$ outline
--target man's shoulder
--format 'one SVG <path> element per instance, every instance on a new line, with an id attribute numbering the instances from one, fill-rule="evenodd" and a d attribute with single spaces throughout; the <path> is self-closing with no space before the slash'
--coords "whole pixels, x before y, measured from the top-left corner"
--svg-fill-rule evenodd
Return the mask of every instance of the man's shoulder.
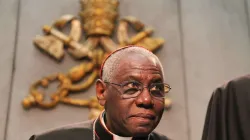
<path id="1" fill-rule="evenodd" d="M 152 132 L 151 135 L 152 136 L 154 140 L 171 140 L 166 136 L 157 132 Z"/>
<path id="2" fill-rule="evenodd" d="M 93 131 L 92 133 L 93 120 L 91 120 L 89 121 L 82 122 L 66 125 L 59 127 L 48 130 L 40 134 L 37 134 L 30 137 L 30 140 L 53 140 L 57 139 L 64 140 L 77 140 L 82 138 L 83 135 L 85 138 L 90 137 L 91 139 Z"/>
<path id="3" fill-rule="evenodd" d="M 248 88 L 250 83 L 250 74 L 247 75 L 239 76 L 232 79 L 226 82 L 221 86 L 222 88 L 235 87 L 239 89 L 242 88 Z"/>

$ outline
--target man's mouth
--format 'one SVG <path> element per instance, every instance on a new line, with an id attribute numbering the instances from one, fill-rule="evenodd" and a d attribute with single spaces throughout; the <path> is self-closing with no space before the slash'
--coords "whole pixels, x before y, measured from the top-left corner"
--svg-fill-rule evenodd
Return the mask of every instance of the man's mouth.
<path id="1" fill-rule="evenodd" d="M 137 114 L 131 115 L 130 118 L 135 118 L 142 119 L 155 120 L 156 116 L 154 114 L 144 113 L 139 113 Z"/>

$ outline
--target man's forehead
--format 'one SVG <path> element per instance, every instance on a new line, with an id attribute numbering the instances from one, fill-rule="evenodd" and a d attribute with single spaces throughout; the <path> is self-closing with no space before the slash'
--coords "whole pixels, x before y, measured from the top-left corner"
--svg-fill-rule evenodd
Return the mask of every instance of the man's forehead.
<path id="1" fill-rule="evenodd" d="M 126 54 L 121 58 L 119 67 L 152 67 L 152 66 L 156 67 L 160 69 L 160 65 L 156 58 L 151 56 L 147 56 L 143 54 L 137 53 L 128 53 L 130 54 Z"/>
<path id="2" fill-rule="evenodd" d="M 120 79 L 122 77 L 137 77 L 142 76 L 143 73 L 148 74 L 148 76 L 159 77 L 163 78 L 162 72 L 160 66 L 157 61 L 154 57 L 146 57 L 142 55 L 138 54 L 132 56 L 131 58 L 132 55 L 130 54 L 128 59 L 125 58 L 121 59 L 121 60 L 116 70 L 113 78 L 118 78 Z M 145 74 L 144 76 L 146 76 Z"/>

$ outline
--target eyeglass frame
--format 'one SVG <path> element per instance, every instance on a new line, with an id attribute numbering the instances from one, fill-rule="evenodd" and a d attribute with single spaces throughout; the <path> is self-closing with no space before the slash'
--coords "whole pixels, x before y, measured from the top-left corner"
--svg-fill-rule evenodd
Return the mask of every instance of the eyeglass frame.
<path id="1" fill-rule="evenodd" d="M 164 95 L 163 97 L 159 97 L 155 96 L 152 94 L 151 95 L 151 90 L 148 88 L 152 85 L 151 84 L 147 86 L 144 86 L 141 82 L 135 81 L 128 81 L 125 83 L 120 84 L 106 81 L 102 81 L 107 84 L 111 84 L 121 87 L 119 88 L 123 88 L 124 85 L 130 83 L 135 82 L 143 86 L 141 87 L 143 88 L 137 90 L 141 92 L 139 93 L 138 94 L 138 95 L 134 97 L 129 97 L 131 98 L 135 98 L 139 96 L 143 91 L 144 88 L 147 88 L 148 91 L 152 97 L 157 98 L 163 99 L 166 98 L 166 93 L 169 93 L 170 90 L 172 89 L 170 85 L 166 83 L 161 83 L 163 82 L 159 83 L 152 83 L 155 84 L 163 84 L 164 88 L 166 87 L 165 86 L 169 88 L 168 92 L 166 92 L 165 93 L 165 89 L 164 89 L 163 93 L 164 91 Z M 121 92 L 122 91 L 118 90 L 122 96 L 123 95 L 125 95 L 124 92 L 125 91 Z M 130 98 L 125 98 L 127 99 L 128 99 Z M 123 96 L 122 97 L 124 98 Z"/>

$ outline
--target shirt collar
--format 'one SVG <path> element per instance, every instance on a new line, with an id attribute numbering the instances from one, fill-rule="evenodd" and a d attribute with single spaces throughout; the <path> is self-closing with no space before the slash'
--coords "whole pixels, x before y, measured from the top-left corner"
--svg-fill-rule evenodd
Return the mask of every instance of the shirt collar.
<path id="1" fill-rule="evenodd" d="M 100 115 L 95 122 L 97 122 L 93 125 L 95 125 L 95 133 L 96 137 L 100 139 L 100 137 L 103 138 L 105 138 L 105 140 L 131 140 L 134 138 L 132 137 L 125 137 L 119 136 L 115 134 L 108 130 L 108 128 L 107 128 L 104 120 L 105 112 L 104 110 Z M 149 140 L 149 136 L 148 135 L 148 140 Z"/>

